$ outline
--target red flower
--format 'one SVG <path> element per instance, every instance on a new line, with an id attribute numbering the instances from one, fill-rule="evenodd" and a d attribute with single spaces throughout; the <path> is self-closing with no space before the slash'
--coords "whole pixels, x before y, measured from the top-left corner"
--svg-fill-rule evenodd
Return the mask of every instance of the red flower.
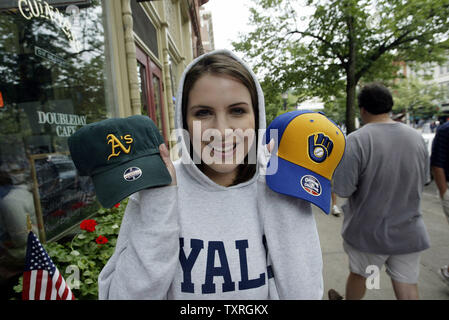
<path id="1" fill-rule="evenodd" d="M 74 203 L 71 208 L 73 209 L 71 210 L 75 210 L 84 206 L 84 203 L 82 202 L 76 202 L 78 203 Z"/>
<path id="2" fill-rule="evenodd" d="M 104 244 L 108 242 L 108 239 L 102 235 L 101 235 L 97 237 L 96 242 L 98 244 Z"/>
<path id="3" fill-rule="evenodd" d="M 58 210 L 57 210 L 51 213 L 50 215 L 56 217 L 57 217 L 61 216 L 65 214 L 65 211 L 60 209 Z"/>
<path id="4" fill-rule="evenodd" d="M 83 220 L 80 225 L 80 228 L 83 230 L 87 230 L 85 231 L 91 232 L 95 231 L 95 227 L 97 224 L 97 222 L 95 220 L 91 219 L 86 219 L 88 220 Z"/>
<path id="5" fill-rule="evenodd" d="M 120 203 L 118 203 L 113 206 L 116 208 L 118 208 L 120 205 Z"/>

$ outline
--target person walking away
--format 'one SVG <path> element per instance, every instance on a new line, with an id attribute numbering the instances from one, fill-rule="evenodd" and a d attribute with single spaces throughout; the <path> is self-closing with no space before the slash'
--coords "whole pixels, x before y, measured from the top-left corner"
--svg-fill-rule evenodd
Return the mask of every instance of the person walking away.
<path id="1" fill-rule="evenodd" d="M 358 103 L 364 127 L 348 135 L 345 154 L 335 173 L 334 180 L 334 191 L 339 197 L 348 198 L 342 209 L 345 214 L 342 228 L 343 246 L 348 255 L 350 272 L 346 286 L 346 299 L 362 299 L 366 292 L 367 278 L 372 278 L 373 272 L 378 271 L 385 265 L 387 274 L 391 277 L 396 299 L 419 299 L 418 288 L 419 264 L 422 251 L 430 247 L 430 240 L 420 210 L 421 198 L 424 184 L 429 180 L 429 158 L 425 142 L 417 131 L 401 123 L 393 121 L 389 114 L 393 106 L 393 99 L 389 90 L 381 84 L 374 83 L 364 86 L 358 96 Z"/>
<path id="2" fill-rule="evenodd" d="M 433 141 L 431 159 L 431 169 L 435 182 L 437 186 L 442 204 L 443 211 L 449 223 L 449 194 L 448 190 L 449 172 L 449 122 L 447 122 L 438 128 L 435 137 Z M 449 262 L 448 264 L 440 268 L 439 272 L 443 280 L 449 285 Z"/>
<path id="3" fill-rule="evenodd" d="M 333 191 L 331 194 L 332 208 L 331 212 L 335 217 L 339 217 L 341 214 L 342 213 L 340 209 L 337 204 L 337 196 Z"/>

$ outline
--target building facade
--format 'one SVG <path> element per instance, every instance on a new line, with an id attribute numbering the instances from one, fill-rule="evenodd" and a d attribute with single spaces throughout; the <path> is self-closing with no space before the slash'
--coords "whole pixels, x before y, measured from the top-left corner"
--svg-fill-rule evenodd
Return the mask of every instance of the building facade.
<path id="1" fill-rule="evenodd" d="M 444 122 L 448 121 L 449 117 L 449 60 L 444 63 L 440 65 L 433 63 L 426 63 L 417 67 L 412 65 L 407 65 L 404 69 L 403 74 L 407 77 L 412 77 L 417 78 L 428 84 L 437 85 L 441 90 L 442 94 L 440 99 L 436 103 L 438 107 L 439 111 L 439 118 L 440 122 Z"/>
<path id="2" fill-rule="evenodd" d="M 191 60 L 204 52 L 201 42 L 201 36 L 199 28 L 199 7 L 208 1 L 190 0 L 186 1 L 180 0 L 139 1 L 121 0 L 121 7 L 118 1 L 111 10 L 116 11 L 114 25 L 123 25 L 123 34 L 118 29 L 116 54 L 122 57 L 117 67 L 124 76 L 117 80 L 124 94 L 118 103 L 121 117 L 137 114 L 147 114 L 152 118 L 160 129 L 167 145 L 171 147 L 170 133 L 174 127 L 174 104 L 179 79 L 184 69 Z M 127 65 L 122 64 L 121 60 L 128 61 Z M 137 69 L 134 65 L 135 59 L 137 63 Z M 129 84 L 129 91 L 125 88 Z"/>
<path id="3" fill-rule="evenodd" d="M 56 240 L 78 225 L 80 221 L 94 214 L 99 207 L 90 177 L 79 176 L 70 157 L 67 138 L 84 125 L 109 118 L 141 114 L 150 116 L 159 128 L 168 146 L 171 146 L 170 134 L 174 126 L 174 102 L 179 79 L 184 69 L 191 60 L 204 52 L 201 42 L 199 9 L 205 0 L 167 0 L 149 1 L 123 0 L 1 0 L 0 5 L 0 247 L 0 283 L 22 267 L 27 234 L 26 217 L 30 216 L 36 233 L 42 242 Z"/>
<path id="4" fill-rule="evenodd" d="M 440 65 L 435 67 L 433 71 L 434 76 L 434 80 L 441 88 L 445 93 L 443 100 L 440 103 L 440 111 L 446 114 L 446 117 L 449 117 L 449 61 L 442 65 Z"/>
<path id="5" fill-rule="evenodd" d="M 205 52 L 209 52 L 215 50 L 214 35 L 213 29 L 212 14 L 209 10 L 208 12 L 204 7 L 200 7 L 200 12 L 201 32 L 202 44 Z"/>

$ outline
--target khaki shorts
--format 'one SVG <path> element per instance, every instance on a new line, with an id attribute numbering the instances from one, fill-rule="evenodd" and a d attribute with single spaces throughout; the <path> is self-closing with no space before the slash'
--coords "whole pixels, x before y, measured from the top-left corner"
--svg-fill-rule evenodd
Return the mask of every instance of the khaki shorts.
<path id="1" fill-rule="evenodd" d="M 377 266 L 379 272 L 384 264 L 386 267 L 386 273 L 394 280 L 402 283 L 415 284 L 418 282 L 419 274 L 419 267 L 421 252 L 399 255 L 385 255 L 373 254 L 359 251 L 344 241 L 343 246 L 345 251 L 348 255 L 349 259 L 349 267 L 351 272 L 362 276 L 366 278 L 373 274 L 372 267 L 369 266 Z"/>

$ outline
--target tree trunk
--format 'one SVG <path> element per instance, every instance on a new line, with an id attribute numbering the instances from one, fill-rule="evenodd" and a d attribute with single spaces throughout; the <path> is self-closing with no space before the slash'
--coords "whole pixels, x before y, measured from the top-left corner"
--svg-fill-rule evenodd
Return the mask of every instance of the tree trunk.
<path id="1" fill-rule="evenodd" d="M 353 73 L 351 77 L 351 72 L 349 71 L 347 75 L 347 79 L 346 92 L 347 95 L 346 100 L 346 122 L 347 134 L 351 133 L 351 132 L 355 131 L 355 118 L 356 90 L 356 86 L 354 74 Z"/>
<path id="2" fill-rule="evenodd" d="M 356 51 L 354 29 L 354 18 L 350 15 L 347 20 L 348 29 L 349 33 L 348 37 L 349 43 L 349 57 L 347 66 L 346 71 L 347 75 L 346 92 L 346 123 L 347 135 L 355 130 L 355 114 L 356 88 L 357 82 L 355 72 L 356 74 Z"/>

